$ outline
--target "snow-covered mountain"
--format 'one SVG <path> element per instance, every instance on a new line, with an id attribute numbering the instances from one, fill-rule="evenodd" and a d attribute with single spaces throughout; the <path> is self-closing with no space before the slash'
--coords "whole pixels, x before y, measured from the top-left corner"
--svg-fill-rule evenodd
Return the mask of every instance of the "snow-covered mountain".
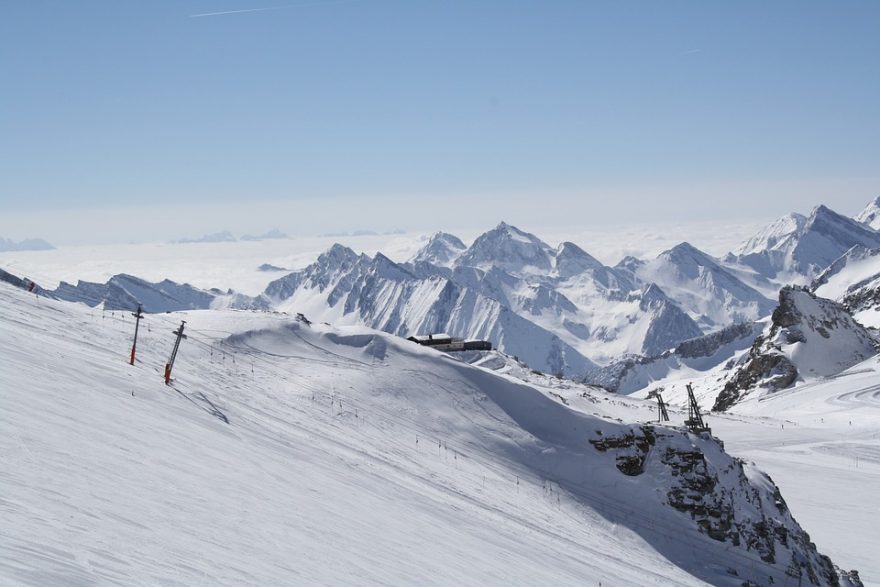
<path id="1" fill-rule="evenodd" d="M 277 229 L 272 229 L 260 235 L 243 235 L 241 238 L 242 241 L 258 241 L 276 239 L 289 239 L 288 235 L 276 228 Z"/>
<path id="2" fill-rule="evenodd" d="M 880 248 L 880 234 L 869 227 L 820 205 L 814 209 L 808 218 L 795 213 L 784 217 L 769 226 L 724 259 L 725 263 L 737 263 L 750 267 L 763 276 L 788 281 L 795 280 L 799 277 L 811 280 L 853 246 L 861 246 L 868 249 Z"/>
<path id="3" fill-rule="evenodd" d="M 304 270 L 290 274 L 271 283 L 264 294 L 279 309 L 304 313 L 318 320 L 339 324 L 362 324 L 401 336 L 442 332 L 465 338 L 487 339 L 510 354 L 519 356 L 534 368 L 549 372 L 582 375 L 594 368 L 594 364 L 554 334 L 517 314 L 501 302 L 478 291 L 461 285 L 441 274 L 416 275 L 407 266 L 395 263 L 380 253 L 373 257 L 358 254 L 346 247 L 335 245 Z"/>
<path id="4" fill-rule="evenodd" d="M 468 247 L 457 237 L 451 234 L 441 232 L 437 232 L 428 239 L 428 241 L 411 260 L 412 263 L 417 264 L 423 263 L 441 267 L 450 267 L 453 263 Z"/>
<path id="5" fill-rule="evenodd" d="M 0 252 L 19 251 L 30 251 L 53 250 L 55 247 L 43 239 L 37 238 L 31 238 L 16 242 L 10 239 L 0 238 Z"/>
<path id="6" fill-rule="evenodd" d="M 877 196 L 858 214 L 853 218 L 859 222 L 865 224 L 876 230 L 880 227 L 880 196 Z"/>
<path id="7" fill-rule="evenodd" d="M 127 584 L 428 584 L 473 583 L 722 585 L 775 584 L 800 577 L 816 585 L 859 585 L 858 575 L 838 570 L 797 522 L 779 487 L 753 464 L 729 456 L 716 439 L 674 427 L 637 424 L 652 406 L 579 386 L 564 388 L 522 383 L 373 330 L 309 326 L 280 314 L 218 311 L 146 316 L 158 328 L 142 329 L 137 364 L 126 364 L 132 322 L 94 319 L 85 307 L 35 297 L 0 283 L 0 321 L 2 454 L 8 466 L 0 478 L 6 532 L 0 533 L 0 584 Z M 159 376 L 171 341 L 166 327 L 185 318 L 190 338 L 183 342 L 170 387 Z"/>
<path id="8" fill-rule="evenodd" d="M 268 309 L 268 303 L 260 297 L 254 298 L 230 291 L 224 292 L 216 289 L 202 290 L 187 284 L 179 284 L 167 279 L 155 284 L 127 274 L 120 274 L 111 277 L 105 284 L 81 281 L 74 285 L 62 281 L 56 289 L 51 292 L 57 298 L 68 301 L 81 302 L 93 307 L 100 305 L 107 310 L 134 310 L 141 304 L 145 312 L 156 313 L 197 309 L 220 308 L 255 309 Z"/>
<path id="9" fill-rule="evenodd" d="M 682 341 L 703 334 L 693 319 L 655 284 L 633 280 L 626 272 L 605 266 L 571 242 L 554 248 L 528 233 L 502 222 L 462 251 L 460 241 L 448 235 L 435 235 L 409 264 L 397 264 L 380 253 L 370 258 L 338 244 L 320 256 L 315 263 L 276 281 L 267 288 L 264 295 L 280 310 L 301 312 L 335 324 L 361 324 L 404 336 L 443 331 L 459 337 L 489 339 L 495 346 L 526 361 L 534 369 L 581 378 L 594 367 L 592 360 L 603 361 L 625 352 L 659 354 Z"/>
<path id="10" fill-rule="evenodd" d="M 210 243 L 233 242 L 237 241 L 235 237 L 228 229 L 220 232 L 210 234 L 195 238 L 185 238 L 175 242 L 183 244 L 202 243 Z"/>
<path id="11" fill-rule="evenodd" d="M 704 329 L 713 330 L 733 323 L 758 320 L 771 312 L 776 303 L 742 281 L 715 259 L 685 241 L 670 250 L 662 252 L 656 259 L 646 262 L 639 262 L 631 259 L 622 261 L 618 268 L 622 270 L 629 270 L 635 281 L 656 284 L 671 298 L 677 302 Z"/>
<path id="12" fill-rule="evenodd" d="M 517 275 L 530 274 L 547 275 L 553 270 L 555 255 L 555 250 L 532 234 L 523 231 L 502 221 L 498 226 L 478 237 L 474 242 L 456 261 L 456 266 L 480 269 L 484 271 L 499 270 Z"/>
<path id="13" fill-rule="evenodd" d="M 772 320 L 763 334 L 756 339 L 751 349 L 726 383 L 716 399 L 712 410 L 724 411 L 755 390 L 775 391 L 786 388 L 798 381 L 835 375 L 877 353 L 877 342 L 864 327 L 856 322 L 845 308 L 833 301 L 817 297 L 805 287 L 787 286 L 780 291 L 779 304 L 772 314 Z"/>

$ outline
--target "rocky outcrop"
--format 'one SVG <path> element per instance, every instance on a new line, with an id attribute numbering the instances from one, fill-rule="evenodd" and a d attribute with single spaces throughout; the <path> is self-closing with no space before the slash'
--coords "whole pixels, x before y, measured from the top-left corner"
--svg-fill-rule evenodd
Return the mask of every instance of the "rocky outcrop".
<path id="1" fill-rule="evenodd" d="M 661 491 L 665 492 L 665 505 L 691 520 L 700 532 L 715 541 L 756 553 L 766 565 L 788 570 L 794 576 L 800 575 L 814 585 L 861 585 L 857 573 L 840 571 L 828 557 L 818 552 L 814 543 L 793 517 L 778 488 L 767 475 L 741 460 L 728 455 L 717 440 L 707 435 L 696 436 L 672 429 L 640 426 L 612 436 L 596 431 L 596 437 L 589 440 L 594 448 L 615 458 L 617 468 L 622 474 L 633 477 L 647 475 L 663 481 Z"/>
<path id="2" fill-rule="evenodd" d="M 773 312 L 768 330 L 756 339 L 749 353 L 737 367 L 737 371 L 726 384 L 717 397 L 712 410 L 725 411 L 756 389 L 774 391 L 790 387 L 799 377 L 830 376 L 836 374 L 876 353 L 877 347 L 873 337 L 853 319 L 845 307 L 832 301 L 817 297 L 808 288 L 789 286 L 780 291 L 779 304 Z"/>

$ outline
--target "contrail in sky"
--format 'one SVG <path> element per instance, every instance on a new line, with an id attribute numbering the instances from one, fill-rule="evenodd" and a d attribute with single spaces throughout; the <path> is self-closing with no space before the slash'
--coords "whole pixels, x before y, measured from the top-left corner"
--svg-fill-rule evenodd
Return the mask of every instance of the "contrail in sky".
<path id="1" fill-rule="evenodd" d="M 356 2 L 361 0 L 331 0 L 324 2 L 308 2 L 296 4 L 291 4 L 279 6 L 264 7 L 224 11 L 204 13 L 194 14 L 189 15 L 190 18 L 195 18 L 213 16 L 236 14 L 277 10 L 287 8 L 316 6 L 338 4 L 344 4 Z"/>
<path id="2" fill-rule="evenodd" d="M 275 10 L 286 7 L 284 6 L 277 6 L 275 7 L 267 7 L 247 9 L 236 10 L 216 12 L 202 13 L 189 15 L 190 18 L 197 18 L 202 17 L 223 15 L 243 13 L 256 12 Z"/>

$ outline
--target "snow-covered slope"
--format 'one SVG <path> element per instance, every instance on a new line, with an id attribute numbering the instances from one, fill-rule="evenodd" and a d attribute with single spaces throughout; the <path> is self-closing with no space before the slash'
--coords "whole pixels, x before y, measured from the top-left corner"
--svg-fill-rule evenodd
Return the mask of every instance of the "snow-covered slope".
<path id="1" fill-rule="evenodd" d="M 746 265 L 766 277 L 789 281 L 796 280 L 798 276 L 812 279 L 848 250 L 857 245 L 867 248 L 880 248 L 880 235 L 871 228 L 820 205 L 816 207 L 807 219 L 795 213 L 782 218 L 745 243 L 733 253 L 725 257 L 725 262 Z"/>
<path id="2" fill-rule="evenodd" d="M 780 291 L 779 304 L 765 333 L 756 339 L 749 353 L 733 374 L 715 400 L 713 410 L 725 410 L 756 390 L 774 391 L 788 387 L 797 381 L 832 376 L 877 353 L 877 343 L 864 327 L 857 323 L 844 307 L 832 301 L 817 297 L 806 288 L 787 286 Z"/>
<path id="3" fill-rule="evenodd" d="M 513 583 L 739 585 L 745 580 L 782 585 L 791 567 L 823 586 L 856 578 L 839 575 L 796 523 L 776 486 L 752 465 L 730 458 L 715 441 L 668 428 L 616 422 L 651 410 L 635 401 L 621 402 L 593 391 L 558 394 L 460 363 L 439 353 L 374 331 L 310 328 L 283 315 L 217 311 L 147 316 L 136 366 L 126 364 L 132 321 L 96 318 L 84 307 L 40 298 L 0 284 L 2 401 L 0 447 L 8 466 L 0 477 L 0 500 L 6 532 L 0 533 L 0 579 L 8 585 L 128 584 L 508 584 Z M 161 370 L 172 338 L 167 328 L 186 318 L 190 335 L 178 355 L 172 387 L 161 384 Z"/>
<path id="4" fill-rule="evenodd" d="M 880 249 L 865 249 L 861 247 L 853 247 L 816 278 L 811 285 L 811 290 L 819 295 L 839 302 L 851 312 L 856 320 L 867 327 L 880 327 Z"/>
<path id="5" fill-rule="evenodd" d="M 858 214 L 853 218 L 857 221 L 867 225 L 876 230 L 880 227 L 880 196 L 877 196 Z"/>

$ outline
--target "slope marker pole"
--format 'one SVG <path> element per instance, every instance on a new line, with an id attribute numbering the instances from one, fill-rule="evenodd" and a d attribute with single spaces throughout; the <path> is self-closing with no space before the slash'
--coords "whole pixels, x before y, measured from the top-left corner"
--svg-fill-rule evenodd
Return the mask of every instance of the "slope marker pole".
<path id="1" fill-rule="evenodd" d="M 140 320 L 143 318 L 142 306 L 139 304 L 136 312 L 131 314 L 135 317 L 136 323 L 134 336 L 133 343 L 130 356 L 130 365 L 134 365 L 135 363 L 136 347 Z"/>
<path id="2" fill-rule="evenodd" d="M 169 362 L 165 365 L 165 384 L 170 386 L 171 374 L 181 340 L 188 337 L 184 334 L 184 330 L 186 321 L 183 320 L 178 330 L 172 331 L 177 337 Z"/>

